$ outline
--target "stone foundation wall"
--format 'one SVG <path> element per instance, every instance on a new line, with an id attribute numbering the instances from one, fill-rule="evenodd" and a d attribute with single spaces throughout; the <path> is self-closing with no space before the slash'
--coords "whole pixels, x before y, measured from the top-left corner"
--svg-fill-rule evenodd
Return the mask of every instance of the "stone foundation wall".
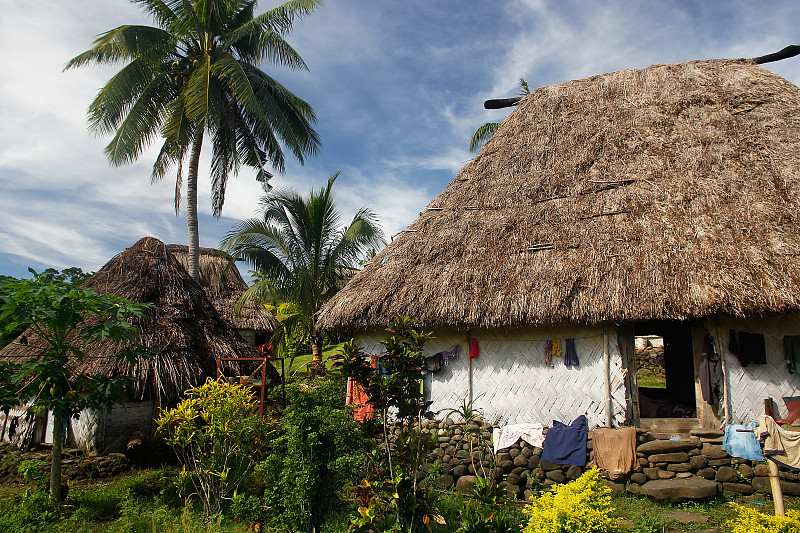
<path id="1" fill-rule="evenodd" d="M 695 430 L 689 438 L 682 440 L 658 440 L 645 431 L 637 432 L 637 465 L 631 473 L 605 482 L 616 493 L 627 491 L 634 494 L 645 494 L 658 498 L 703 498 L 718 492 L 748 494 L 756 492 L 770 493 L 767 464 L 731 457 L 721 450 L 722 432 L 711 430 Z M 438 446 L 428 455 L 428 461 L 421 469 L 420 478 L 433 472 L 436 484 L 443 488 L 454 487 L 460 490 L 469 488 L 474 484 L 476 474 L 491 478 L 508 487 L 508 492 L 521 499 L 529 497 L 535 490 L 576 479 L 586 470 L 576 466 L 550 464 L 541 460 L 542 449 L 520 441 L 494 455 L 491 446 L 492 426 L 479 420 L 471 422 L 468 432 L 464 423 L 454 423 L 449 419 L 445 421 L 434 420 L 425 423 L 424 432 L 437 435 Z M 800 483 L 797 473 L 781 470 L 780 475 L 784 494 L 800 495 Z M 591 462 L 593 445 L 590 431 L 587 447 L 587 465 Z M 470 434 L 479 429 L 483 443 L 473 441 Z"/>

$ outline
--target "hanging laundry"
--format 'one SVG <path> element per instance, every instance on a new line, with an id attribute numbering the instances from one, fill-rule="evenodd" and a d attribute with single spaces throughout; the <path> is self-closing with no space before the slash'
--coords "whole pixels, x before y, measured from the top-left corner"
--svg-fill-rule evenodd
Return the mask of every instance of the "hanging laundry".
<path id="1" fill-rule="evenodd" d="M 554 340 L 553 341 L 553 348 L 552 352 L 553 356 L 559 357 L 563 357 L 563 353 L 562 348 L 561 341 L 560 339 L 556 339 Z"/>
<path id="2" fill-rule="evenodd" d="M 442 352 L 438 352 L 432 356 L 425 358 L 424 367 L 426 372 L 438 372 L 444 364 L 444 358 Z"/>
<path id="3" fill-rule="evenodd" d="M 478 340 L 472 337 L 470 347 L 469 358 L 472 359 L 477 358 L 479 355 L 479 351 Z"/>
<path id="4" fill-rule="evenodd" d="M 609 473 L 609 478 L 613 480 L 632 471 L 636 457 L 636 427 L 608 428 L 604 427 L 595 429 L 593 433 L 593 449 L 594 455 L 593 464 L 599 468 Z"/>
<path id="5" fill-rule="evenodd" d="M 764 456 L 779 464 L 795 471 L 800 471 L 800 432 L 786 430 L 782 428 L 770 417 L 763 415 L 760 418 L 758 427 L 756 429 L 756 436 L 763 441 L 763 450 Z"/>
<path id="6" fill-rule="evenodd" d="M 588 434 L 588 427 L 585 415 L 580 415 L 569 426 L 557 421 L 553 421 L 553 426 L 546 432 L 541 460 L 556 464 L 582 466 L 586 466 L 586 449 Z"/>
<path id="7" fill-rule="evenodd" d="M 460 345 L 456 343 L 451 349 L 442 351 L 442 354 L 445 365 L 449 364 L 449 361 L 455 358 L 459 353 L 460 349 Z"/>
<path id="8" fill-rule="evenodd" d="M 720 358 L 715 346 L 713 338 L 707 333 L 704 338 L 699 369 L 699 375 L 703 399 L 710 405 L 715 405 L 719 402 L 721 394 L 720 389 L 722 378 L 722 370 Z"/>
<path id="9" fill-rule="evenodd" d="M 354 405 L 355 409 L 353 413 L 355 420 L 362 422 L 373 417 L 374 407 L 368 403 L 369 397 L 364 388 L 352 379 L 348 377 L 347 386 L 346 405 Z"/>
<path id="10" fill-rule="evenodd" d="M 579 362 L 575 347 L 574 338 L 569 338 L 565 340 L 564 362 L 565 366 L 579 366 Z"/>
<path id="11" fill-rule="evenodd" d="M 533 446 L 542 447 L 544 441 L 543 424 L 536 424 L 524 423 L 522 424 L 514 424 L 493 429 L 493 445 L 495 454 L 501 449 L 511 446 L 521 439 Z"/>
<path id="12" fill-rule="evenodd" d="M 800 336 L 784 336 L 784 355 L 788 371 L 793 374 L 800 372 Z"/>
<path id="13" fill-rule="evenodd" d="M 547 366 L 554 367 L 552 359 L 553 355 L 553 340 L 547 340 L 545 344 L 544 353 L 544 361 Z"/>
<path id="14" fill-rule="evenodd" d="M 757 437 L 755 433 L 756 423 L 752 421 L 749 425 L 728 424 L 725 428 L 721 449 L 732 457 L 736 457 L 753 461 L 764 461 L 764 457 Z"/>
<path id="15" fill-rule="evenodd" d="M 739 331 L 738 334 L 738 352 L 737 356 L 741 365 L 745 367 L 751 362 L 759 365 L 767 363 L 765 349 L 765 339 L 763 334 Z"/>

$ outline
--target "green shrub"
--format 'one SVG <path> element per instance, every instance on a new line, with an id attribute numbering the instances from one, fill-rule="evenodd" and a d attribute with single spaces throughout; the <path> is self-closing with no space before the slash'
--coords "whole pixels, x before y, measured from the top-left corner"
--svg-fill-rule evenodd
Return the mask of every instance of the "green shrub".
<path id="1" fill-rule="evenodd" d="M 530 518 L 522 533 L 609 533 L 621 531 L 615 520 L 609 515 L 613 510 L 610 497 L 610 489 L 602 484 L 599 470 L 593 467 L 576 480 L 564 485 L 555 486 L 552 490 L 532 499 L 529 505 L 522 511 Z"/>
<path id="2" fill-rule="evenodd" d="M 273 435 L 272 425 L 261 416 L 255 413 L 257 401 L 251 388 L 209 378 L 205 384 L 186 391 L 186 398 L 177 407 L 163 411 L 156 420 L 157 427 L 167 443 L 174 448 L 184 468 L 175 482 L 184 495 L 198 495 L 206 515 L 220 512 L 224 502 L 235 492 L 238 486 L 248 475 Z"/>
<path id="3" fill-rule="evenodd" d="M 766 514 L 754 509 L 743 506 L 735 503 L 730 503 L 737 511 L 737 517 L 727 522 L 730 529 L 731 533 L 800 533 L 800 511 L 792 510 L 788 510 L 785 516 L 775 516 Z"/>

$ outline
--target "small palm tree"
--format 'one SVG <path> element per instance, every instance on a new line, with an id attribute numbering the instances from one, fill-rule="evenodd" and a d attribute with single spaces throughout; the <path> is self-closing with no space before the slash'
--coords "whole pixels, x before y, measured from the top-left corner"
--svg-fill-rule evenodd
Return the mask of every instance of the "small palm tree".
<path id="1" fill-rule="evenodd" d="M 243 296 L 243 301 L 253 298 L 278 305 L 284 302 L 293 302 L 297 305 L 291 317 L 293 324 L 300 324 L 309 340 L 314 361 L 321 361 L 322 336 L 316 327 L 316 316 L 319 310 L 341 287 L 342 276 L 349 269 L 355 268 L 370 250 L 385 246 L 384 236 L 375 214 L 366 207 L 360 208 L 346 228 L 341 226 L 341 218 L 332 194 L 332 186 L 341 172 L 337 171 L 329 179 L 325 187 L 304 197 L 290 190 L 274 191 L 261 199 L 262 216 L 241 221 L 226 236 L 220 246 L 228 253 L 252 267 L 256 273 L 253 284 Z"/>
<path id="2" fill-rule="evenodd" d="M 188 162 L 187 187 L 187 220 L 190 263 L 189 272 L 195 280 L 199 280 L 199 240 L 197 216 L 197 183 L 199 162 L 204 136 L 208 134 L 212 143 L 212 212 L 217 218 L 221 215 L 228 177 L 243 165 L 256 169 L 256 178 L 266 187 L 271 174 L 265 167 L 270 165 L 279 172 L 284 172 L 285 164 L 281 143 L 301 162 L 318 149 L 319 139 L 311 124 L 316 121 L 312 108 L 255 65 L 263 61 L 296 69 L 306 69 L 302 57 L 283 39 L 290 31 L 295 18 L 310 13 L 320 4 L 320 0 L 292 0 L 254 17 L 256 0 L 133 0 L 152 16 L 158 26 L 124 25 L 99 35 L 89 50 L 70 60 L 64 70 L 92 64 L 126 64 L 100 91 L 88 109 L 90 128 L 98 134 L 114 134 L 105 151 L 111 164 L 117 166 L 133 162 L 157 136 L 164 140 L 153 167 L 152 182 L 162 179 L 172 167 L 177 167 L 175 210 L 179 210 L 184 162 Z"/>
<path id="3" fill-rule="evenodd" d="M 477 152 L 489 138 L 491 138 L 497 130 L 501 123 L 497 122 L 490 122 L 479 127 L 469 140 L 469 151 L 473 153 Z M 520 90 L 518 96 L 522 97 L 530 93 L 527 82 L 522 78 L 519 79 Z"/>

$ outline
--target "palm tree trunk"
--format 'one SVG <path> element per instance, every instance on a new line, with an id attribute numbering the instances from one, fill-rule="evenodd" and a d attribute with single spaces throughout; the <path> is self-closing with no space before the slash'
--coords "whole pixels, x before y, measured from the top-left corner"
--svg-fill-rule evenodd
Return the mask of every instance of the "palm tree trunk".
<path id="1" fill-rule="evenodd" d="M 190 157 L 189 168 L 187 179 L 187 215 L 188 237 L 189 275 L 196 281 L 200 282 L 199 255 L 199 237 L 197 211 L 197 185 L 199 162 L 203 139 L 204 128 L 199 125 L 193 143 Z"/>
<path id="2" fill-rule="evenodd" d="M 54 410 L 53 415 L 53 441 L 51 461 L 50 484 L 50 494 L 52 503 L 61 503 L 61 480 L 62 464 L 63 416 L 56 415 Z"/>

